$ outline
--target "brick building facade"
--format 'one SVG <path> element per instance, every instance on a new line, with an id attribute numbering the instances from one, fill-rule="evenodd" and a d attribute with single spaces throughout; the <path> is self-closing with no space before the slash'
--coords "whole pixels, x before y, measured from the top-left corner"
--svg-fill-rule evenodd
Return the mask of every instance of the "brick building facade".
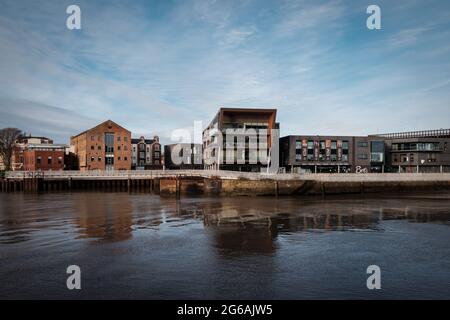
<path id="1" fill-rule="evenodd" d="M 92 170 L 131 170 L 131 132 L 111 120 L 108 120 L 75 136 L 72 136 L 70 143 L 78 160 L 79 168 L 81 171 Z"/>
<path id="2" fill-rule="evenodd" d="M 53 171 L 64 170 L 65 166 L 64 162 L 65 150 L 65 145 L 41 144 L 30 144 L 25 147 L 22 154 L 23 160 L 23 171 Z"/>

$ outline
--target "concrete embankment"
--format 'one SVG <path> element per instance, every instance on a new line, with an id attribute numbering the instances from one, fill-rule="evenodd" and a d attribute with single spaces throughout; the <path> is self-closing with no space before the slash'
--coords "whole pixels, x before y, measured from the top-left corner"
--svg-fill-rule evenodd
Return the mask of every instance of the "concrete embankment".
<path id="1" fill-rule="evenodd" d="M 75 190 L 125 192 L 145 192 L 159 194 L 163 196 L 200 195 L 245 196 L 321 195 L 354 193 L 395 192 L 450 189 L 450 174 L 446 173 L 440 174 L 388 174 L 320 174 L 298 175 L 258 175 L 236 176 L 232 177 L 175 175 L 170 177 L 148 177 L 144 176 L 132 178 L 116 177 L 101 178 L 97 177 L 76 177 L 20 178 L 4 179 L 0 181 L 0 192 L 46 192 Z"/>

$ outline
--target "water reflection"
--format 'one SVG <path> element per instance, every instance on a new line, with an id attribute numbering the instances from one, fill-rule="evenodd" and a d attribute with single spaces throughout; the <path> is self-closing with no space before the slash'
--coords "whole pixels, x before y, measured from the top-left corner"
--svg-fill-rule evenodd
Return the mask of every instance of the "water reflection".
<path id="1" fill-rule="evenodd" d="M 92 193 L 80 194 L 77 200 L 72 202 L 74 211 L 76 214 L 74 224 L 78 227 L 81 237 L 91 238 L 95 238 L 108 241 L 117 241 L 126 240 L 132 237 L 133 214 L 133 208 L 129 197 L 122 197 L 118 198 L 110 194 L 103 199 L 99 200 L 98 194 Z"/>
<path id="2" fill-rule="evenodd" d="M 2 194 L 0 206 L 0 243 L 6 244 L 30 241 L 37 237 L 49 237 L 49 232 L 61 231 L 53 237 L 68 237 L 91 239 L 98 241 L 122 241 L 131 239 L 136 231 L 149 229 L 167 231 L 160 228 L 182 228 L 186 226 L 202 224 L 204 229 L 213 234 L 214 245 L 222 254 L 272 254 L 277 250 L 276 240 L 279 234 L 301 232 L 351 231 L 377 231 L 380 227 L 380 221 L 387 220 L 406 219 L 412 222 L 450 224 L 450 198 L 446 193 L 436 202 L 436 197 L 412 196 L 401 198 L 396 197 L 370 198 L 340 197 L 323 199 L 319 198 L 187 198 L 180 201 L 142 194 L 106 193 L 75 193 L 73 194 L 46 194 L 42 195 Z"/>

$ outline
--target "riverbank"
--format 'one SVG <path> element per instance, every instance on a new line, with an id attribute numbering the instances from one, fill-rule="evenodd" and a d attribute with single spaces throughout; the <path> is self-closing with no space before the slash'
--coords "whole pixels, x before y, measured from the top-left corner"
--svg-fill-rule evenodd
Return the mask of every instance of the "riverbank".
<path id="1" fill-rule="evenodd" d="M 359 193 L 424 191 L 429 190 L 445 190 L 450 189 L 450 173 L 389 173 L 367 174 L 271 174 L 216 171 L 196 170 L 188 171 L 160 171 L 150 172 L 146 171 L 104 172 L 48 172 L 42 173 L 34 172 L 21 172 L 7 173 L 5 179 L 0 180 L 0 192 L 52 192 L 74 190 L 91 191 L 145 192 L 167 196 L 179 197 L 183 195 L 251 196 L 319 195 Z"/>

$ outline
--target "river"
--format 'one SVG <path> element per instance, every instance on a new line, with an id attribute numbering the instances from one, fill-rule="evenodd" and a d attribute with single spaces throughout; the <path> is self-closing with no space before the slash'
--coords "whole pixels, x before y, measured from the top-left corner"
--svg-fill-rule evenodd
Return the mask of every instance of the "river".
<path id="1" fill-rule="evenodd" d="M 179 200 L 141 193 L 73 192 L 69 193 L 23 194 L 0 194 L 0 299 L 9 299 L 256 299 L 450 299 L 450 192 L 365 196 L 357 195 L 321 197 L 190 197 Z M 81 290 L 68 290 L 66 285 L 68 265 L 78 265 L 81 269 Z M 368 290 L 366 269 L 369 265 L 378 265 L 381 271 L 381 290 Z"/>

